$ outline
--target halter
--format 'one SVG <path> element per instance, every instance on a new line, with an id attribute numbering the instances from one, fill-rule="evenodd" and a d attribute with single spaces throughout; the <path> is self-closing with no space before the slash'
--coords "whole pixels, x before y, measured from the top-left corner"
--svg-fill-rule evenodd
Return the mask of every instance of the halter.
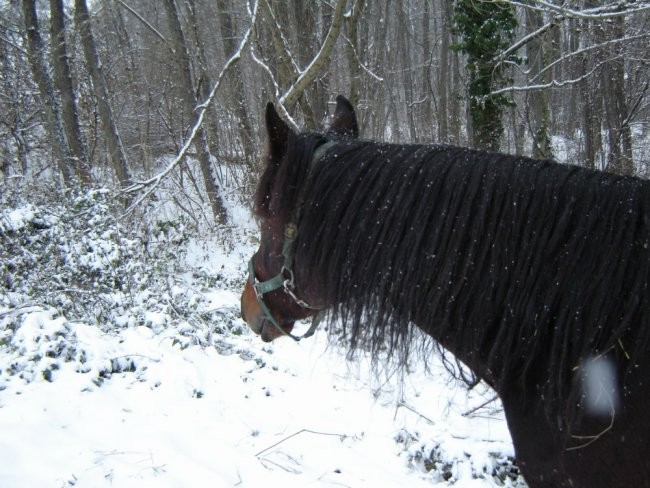
<path id="1" fill-rule="evenodd" d="M 293 246 L 297 236 L 297 225 L 292 221 L 285 226 L 282 253 L 284 260 L 280 272 L 268 280 L 259 281 L 255 275 L 252 257 L 248 262 L 249 281 L 254 290 L 257 301 L 264 313 L 266 319 L 270 322 L 283 334 L 297 342 L 304 338 L 312 336 L 319 324 L 322 317 L 321 308 L 313 306 L 298 297 L 295 292 L 295 283 L 293 269 Z M 320 311 L 313 317 L 311 327 L 301 336 L 296 336 L 284 330 L 273 316 L 269 308 L 264 301 L 263 295 L 277 289 L 282 289 L 294 302 L 302 308 Z M 332 141 L 328 141 L 317 148 L 314 153 L 312 161 L 317 162 L 324 154 L 329 149 L 336 143 Z M 301 205 L 296 208 L 294 221 L 298 221 Z"/>

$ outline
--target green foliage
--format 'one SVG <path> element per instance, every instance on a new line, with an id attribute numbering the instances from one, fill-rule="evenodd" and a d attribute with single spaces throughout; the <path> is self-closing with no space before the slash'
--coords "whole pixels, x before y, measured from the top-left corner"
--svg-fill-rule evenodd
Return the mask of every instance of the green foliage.
<path id="1" fill-rule="evenodd" d="M 470 471 L 473 478 L 491 480 L 495 486 L 527 487 L 515 463 L 515 459 L 497 452 L 488 452 L 483 459 L 475 460 L 469 455 L 462 459 L 445 452 L 441 444 L 427 439 L 421 439 L 420 433 L 403 429 L 396 434 L 394 439 L 396 443 L 401 445 L 406 454 L 409 463 L 423 472 L 428 473 L 428 477 L 435 482 L 447 485 L 452 485 L 459 481 L 455 478 L 459 471 Z M 458 464 L 463 464 L 462 469 Z"/>
<path id="2" fill-rule="evenodd" d="M 231 337 L 247 333 L 237 308 L 214 305 L 212 292 L 233 286 L 219 269 L 216 273 L 189 266 L 185 258 L 191 243 L 186 221 L 181 217 L 166 220 L 124 221 L 120 204 L 108 190 L 94 190 L 72 193 L 51 189 L 33 194 L 0 194 L 0 354 L 0 391 L 3 387 L 3 378 L 17 376 L 28 382 L 36 380 L 55 381 L 64 363 L 74 363 L 78 372 L 94 371 L 97 387 L 116 373 L 134 373 L 139 367 L 139 359 L 121 355 L 106 362 L 87 340 L 89 329 L 98 329 L 107 336 L 117 336 L 129 329 L 144 327 L 172 340 L 180 349 L 194 346 L 213 347 L 222 354 L 241 353 Z"/>
<path id="3" fill-rule="evenodd" d="M 512 100 L 503 95 L 490 95 L 494 87 L 504 79 L 504 61 L 520 62 L 515 56 L 509 56 L 502 60 L 498 59 L 513 39 L 517 23 L 513 8 L 510 4 L 499 0 L 457 0 L 454 9 L 454 31 L 462 38 L 455 48 L 467 54 L 467 67 L 470 78 L 468 89 L 470 108 L 476 143 L 479 147 L 494 150 L 498 149 L 503 130 L 501 118 L 503 108 L 512 104 Z"/>
<path id="4" fill-rule="evenodd" d="M 47 195 L 52 201 L 40 200 L 4 202 L 4 209 L 0 214 L 0 289 L 0 305 L 11 308 L 27 301 L 56 308 L 69 319 L 107 324 L 115 321 L 120 312 L 146 301 L 145 293 L 149 290 L 169 288 L 167 277 L 174 272 L 188 237 L 181 220 L 155 223 L 152 230 L 141 234 L 126 230 L 120 221 L 120 207 L 107 190 L 91 190 L 73 195 Z"/>

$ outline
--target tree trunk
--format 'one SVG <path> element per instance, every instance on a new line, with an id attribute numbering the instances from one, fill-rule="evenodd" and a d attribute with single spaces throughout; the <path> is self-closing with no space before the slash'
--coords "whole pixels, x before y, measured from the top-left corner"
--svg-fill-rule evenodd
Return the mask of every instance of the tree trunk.
<path id="1" fill-rule="evenodd" d="M 439 102 L 437 107 L 438 111 L 438 141 L 442 143 L 450 142 L 454 140 L 449 133 L 449 116 L 448 108 L 450 104 L 449 100 L 451 83 L 451 69 L 449 61 L 451 29 L 451 2 L 447 2 L 443 0 L 441 7 L 441 30 L 440 37 L 441 41 L 440 52 L 440 67 L 438 73 L 438 98 Z"/>
<path id="2" fill-rule="evenodd" d="M 604 169 L 603 161 L 598 159 L 602 154 L 602 137 L 601 125 L 602 89 L 600 76 L 593 76 L 583 80 L 578 84 L 581 96 L 580 104 L 583 108 L 582 129 L 584 136 L 584 157 L 586 166 L 592 169 Z M 585 19 L 578 28 L 583 37 L 583 42 L 589 43 L 596 42 L 600 35 L 598 31 L 601 26 L 595 25 Z M 592 55 L 583 57 L 579 70 L 580 73 L 586 73 L 592 70 L 595 64 L 599 62 L 598 57 Z M 598 0 L 587 0 L 584 7 L 591 8 L 598 6 Z"/>
<path id="3" fill-rule="evenodd" d="M 542 159 L 549 159 L 553 158 L 549 130 L 550 121 L 549 104 L 549 89 L 544 88 L 527 97 L 529 112 L 529 126 L 533 139 L 532 157 Z M 529 66 L 533 73 L 540 73 L 548 64 L 546 45 L 546 34 L 531 40 L 526 46 Z M 544 22 L 543 13 L 526 8 L 526 26 L 528 31 L 533 32 L 543 26 Z M 551 71 L 547 70 L 540 81 L 545 84 L 551 81 Z"/>
<path id="4" fill-rule="evenodd" d="M 87 185 L 91 183 L 91 177 L 87 152 L 82 140 L 75 95 L 68 59 L 67 46 L 65 35 L 65 26 L 63 0 L 50 0 L 50 9 L 51 35 L 54 83 L 60 95 L 64 127 L 72 156 L 75 160 L 75 168 L 76 174 L 82 184 Z"/>
<path id="5" fill-rule="evenodd" d="M 620 47 L 608 51 L 608 56 L 615 55 L 613 59 L 606 64 L 606 68 L 601 71 L 603 86 L 603 98 L 604 102 L 606 127 L 609 150 L 607 170 L 621 175 L 633 175 L 635 171 L 631 148 L 631 128 L 627 122 L 628 110 L 625 94 L 625 80 L 624 57 Z M 618 39 L 623 38 L 625 31 L 624 16 L 612 18 L 603 29 L 604 39 Z"/>
<path id="6" fill-rule="evenodd" d="M 292 84 L 281 99 L 281 101 L 288 111 L 291 111 L 306 90 L 312 83 L 330 60 L 337 39 L 342 27 L 346 2 L 345 0 L 337 0 L 333 14 L 331 24 L 327 35 L 319 51 L 309 64 L 299 76 L 297 80 Z"/>
<path id="7" fill-rule="evenodd" d="M 358 40 L 358 22 L 366 0 L 356 0 L 350 15 L 347 19 L 346 26 L 349 44 L 346 47 L 346 56 L 348 63 L 348 67 L 350 74 L 350 90 L 348 99 L 355 107 L 359 104 L 360 92 L 361 72 L 360 65 L 361 61 L 359 58 L 361 51 Z"/>
<path id="8" fill-rule="evenodd" d="M 192 127 L 197 123 L 197 115 L 195 109 L 198 104 L 196 96 L 196 90 L 192 76 L 191 65 L 188 48 L 182 28 L 178 9 L 174 0 L 164 0 L 163 5 L 167 15 L 173 46 L 173 55 L 179 71 L 178 76 L 180 87 L 180 95 L 186 112 L 191 115 Z M 214 218 L 219 224 L 225 224 L 227 220 L 227 215 L 215 174 L 214 175 L 208 144 L 208 138 L 202 126 L 197 129 L 197 138 L 195 142 L 200 169 L 203 177 L 205 188 Z"/>
<path id="9" fill-rule="evenodd" d="M 239 66 L 235 64 L 231 77 L 232 82 L 231 87 L 232 92 L 231 101 L 232 99 L 231 107 L 237 118 L 237 126 L 242 143 L 242 147 L 247 165 L 253 170 L 256 159 L 255 142 L 253 129 L 247 109 L 247 99 L 243 81 L 244 79 Z M 233 24 L 231 12 L 227 8 L 226 0 L 216 0 L 221 36 L 223 40 L 226 59 L 230 58 L 238 48 L 238 44 L 236 40 L 237 34 Z"/>
<path id="10" fill-rule="evenodd" d="M 2 89 L 6 98 L 6 110 L 4 114 L 4 122 L 10 134 L 16 149 L 20 169 L 14 169 L 15 174 L 27 175 L 29 144 L 25 137 L 26 127 L 29 123 L 25 119 L 24 103 L 25 93 L 25 83 L 22 75 L 25 66 L 15 57 L 10 55 L 10 44 L 0 41 L 0 78 L 3 82 Z M 2 162 L 6 177 L 9 170 L 9 160 Z M 11 153 L 11 142 L 6 140 L 7 153 Z"/>
<path id="11" fill-rule="evenodd" d="M 101 63 L 98 56 L 90 22 L 89 12 L 85 0 L 75 0 L 75 20 L 80 31 L 81 41 L 87 66 L 92 82 L 98 106 L 101 123 L 108 147 L 110 161 L 122 188 L 127 187 L 131 181 L 131 176 L 127 160 L 113 115 L 108 90 L 104 76 Z"/>
<path id="12" fill-rule="evenodd" d="M 267 20 L 265 24 L 269 30 L 273 47 L 274 57 L 276 72 L 275 76 L 280 87 L 288 85 L 292 79 L 298 76 L 297 67 L 294 66 L 289 55 L 289 48 L 285 43 L 282 32 L 280 31 L 278 22 L 274 12 L 271 7 L 270 0 L 259 0 L 262 4 Z"/>
<path id="13" fill-rule="evenodd" d="M 55 159 L 62 176 L 65 186 L 71 186 L 73 178 L 72 158 L 66 137 L 62 121 L 60 104 L 57 98 L 45 54 L 45 47 L 40 32 L 35 5 L 35 0 L 22 0 L 23 16 L 27 34 L 27 44 L 30 63 L 33 75 L 38 87 L 45 114 L 46 122 L 45 126 L 50 138 Z"/>

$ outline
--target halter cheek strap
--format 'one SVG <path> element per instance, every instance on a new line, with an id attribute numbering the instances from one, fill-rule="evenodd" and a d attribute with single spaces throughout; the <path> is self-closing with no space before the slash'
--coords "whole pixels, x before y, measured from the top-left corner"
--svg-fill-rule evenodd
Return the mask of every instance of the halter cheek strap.
<path id="1" fill-rule="evenodd" d="M 281 289 L 301 307 L 320 311 L 320 308 L 312 306 L 297 296 L 294 291 L 295 286 L 294 277 L 292 269 L 293 261 L 293 244 L 295 240 L 297 232 L 295 224 L 290 223 L 285 227 L 284 236 L 285 238 L 282 253 L 284 260 L 280 273 L 265 281 L 258 281 L 255 275 L 253 262 L 253 258 L 250 259 L 248 264 L 249 280 L 254 290 L 258 303 L 262 309 L 266 319 L 270 322 L 283 334 L 291 338 L 297 342 L 304 338 L 312 336 L 319 324 L 322 317 L 320 312 L 312 319 L 312 323 L 309 329 L 301 336 L 294 335 L 284 330 L 277 321 L 264 301 L 263 295 L 275 290 Z"/>

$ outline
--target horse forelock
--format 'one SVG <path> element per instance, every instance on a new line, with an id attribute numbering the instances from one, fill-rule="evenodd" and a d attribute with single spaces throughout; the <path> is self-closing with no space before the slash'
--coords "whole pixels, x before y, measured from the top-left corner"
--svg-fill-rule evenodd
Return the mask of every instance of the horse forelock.
<path id="1" fill-rule="evenodd" d="M 302 185 L 309 170 L 315 148 L 323 141 L 324 137 L 318 134 L 297 134 L 290 132 L 287 141 L 287 149 L 281 160 L 275 160 L 268 154 L 264 157 L 266 164 L 255 194 L 253 210 L 256 217 L 270 225 L 277 224 L 283 226 L 288 222 L 296 208 Z"/>

